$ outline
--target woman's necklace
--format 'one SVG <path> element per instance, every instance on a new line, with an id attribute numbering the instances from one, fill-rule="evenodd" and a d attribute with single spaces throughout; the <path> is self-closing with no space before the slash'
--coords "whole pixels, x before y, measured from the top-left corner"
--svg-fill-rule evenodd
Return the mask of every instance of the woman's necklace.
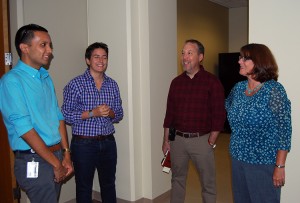
<path id="1" fill-rule="evenodd" d="M 259 84 L 251 90 L 249 87 L 249 85 L 247 85 L 246 92 L 249 96 L 250 95 L 254 93 L 263 86 L 264 83 L 261 83 Z"/>

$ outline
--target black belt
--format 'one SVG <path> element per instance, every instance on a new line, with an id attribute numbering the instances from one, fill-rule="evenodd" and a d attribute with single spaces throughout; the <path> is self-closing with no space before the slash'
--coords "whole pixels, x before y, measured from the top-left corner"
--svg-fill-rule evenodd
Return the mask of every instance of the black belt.
<path id="1" fill-rule="evenodd" d="M 197 133 L 182 132 L 177 130 L 176 133 L 176 135 L 186 138 L 193 138 L 202 136 L 208 133 L 204 133 L 196 132 Z"/>
<path id="2" fill-rule="evenodd" d="M 28 149 L 30 150 L 16 150 L 15 149 L 14 154 L 20 153 L 21 154 L 33 154 L 37 153 L 32 149 Z M 61 149 L 61 146 L 59 142 L 58 144 L 50 146 L 48 146 L 48 149 L 52 152 L 53 152 L 57 151 Z"/>
<path id="3" fill-rule="evenodd" d="M 113 134 L 105 135 L 90 136 L 76 135 L 73 134 L 73 139 L 78 140 L 88 139 L 91 140 L 96 140 L 101 141 L 109 139 L 110 140 L 114 139 L 114 138 Z"/>

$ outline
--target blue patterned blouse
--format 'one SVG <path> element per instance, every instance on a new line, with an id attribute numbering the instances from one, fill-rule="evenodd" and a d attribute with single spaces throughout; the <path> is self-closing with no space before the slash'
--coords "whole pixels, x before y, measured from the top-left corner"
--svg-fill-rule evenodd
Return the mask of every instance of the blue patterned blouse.
<path id="1" fill-rule="evenodd" d="M 246 96 L 245 92 L 247 85 L 247 81 L 243 81 L 236 84 L 227 98 L 225 103 L 229 122 L 232 132 L 230 140 L 230 153 L 232 158 L 252 164 L 275 164 L 277 152 L 279 150 L 291 150 L 291 135 L 292 131 L 291 122 L 291 104 L 287 96 L 284 88 L 280 83 L 273 80 L 269 81 L 265 82 L 261 89 L 252 96 Z"/>

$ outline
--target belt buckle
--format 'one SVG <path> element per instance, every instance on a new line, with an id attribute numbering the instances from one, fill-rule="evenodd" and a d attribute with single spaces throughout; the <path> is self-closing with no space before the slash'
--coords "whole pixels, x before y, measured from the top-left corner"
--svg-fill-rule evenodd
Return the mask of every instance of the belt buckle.
<path id="1" fill-rule="evenodd" d="M 189 136 L 194 137 L 199 137 L 199 133 L 191 133 L 191 135 Z"/>
<path id="2" fill-rule="evenodd" d="M 30 152 L 33 154 L 36 152 L 32 149 L 30 149 Z"/>
<path id="3" fill-rule="evenodd" d="M 97 135 L 96 140 L 101 141 L 106 140 L 108 138 L 106 136 L 102 135 Z"/>
<path id="4" fill-rule="evenodd" d="M 189 138 L 190 136 L 190 134 L 188 133 L 183 133 L 183 137 L 185 138 Z"/>

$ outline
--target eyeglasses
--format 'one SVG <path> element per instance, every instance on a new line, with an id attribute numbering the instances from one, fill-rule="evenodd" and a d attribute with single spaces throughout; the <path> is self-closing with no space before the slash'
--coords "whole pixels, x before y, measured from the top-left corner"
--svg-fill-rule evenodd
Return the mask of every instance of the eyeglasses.
<path id="1" fill-rule="evenodd" d="M 239 56 L 239 60 L 243 59 L 241 60 L 244 62 L 248 60 L 252 60 L 250 56 L 245 57 L 247 56 Z"/>

